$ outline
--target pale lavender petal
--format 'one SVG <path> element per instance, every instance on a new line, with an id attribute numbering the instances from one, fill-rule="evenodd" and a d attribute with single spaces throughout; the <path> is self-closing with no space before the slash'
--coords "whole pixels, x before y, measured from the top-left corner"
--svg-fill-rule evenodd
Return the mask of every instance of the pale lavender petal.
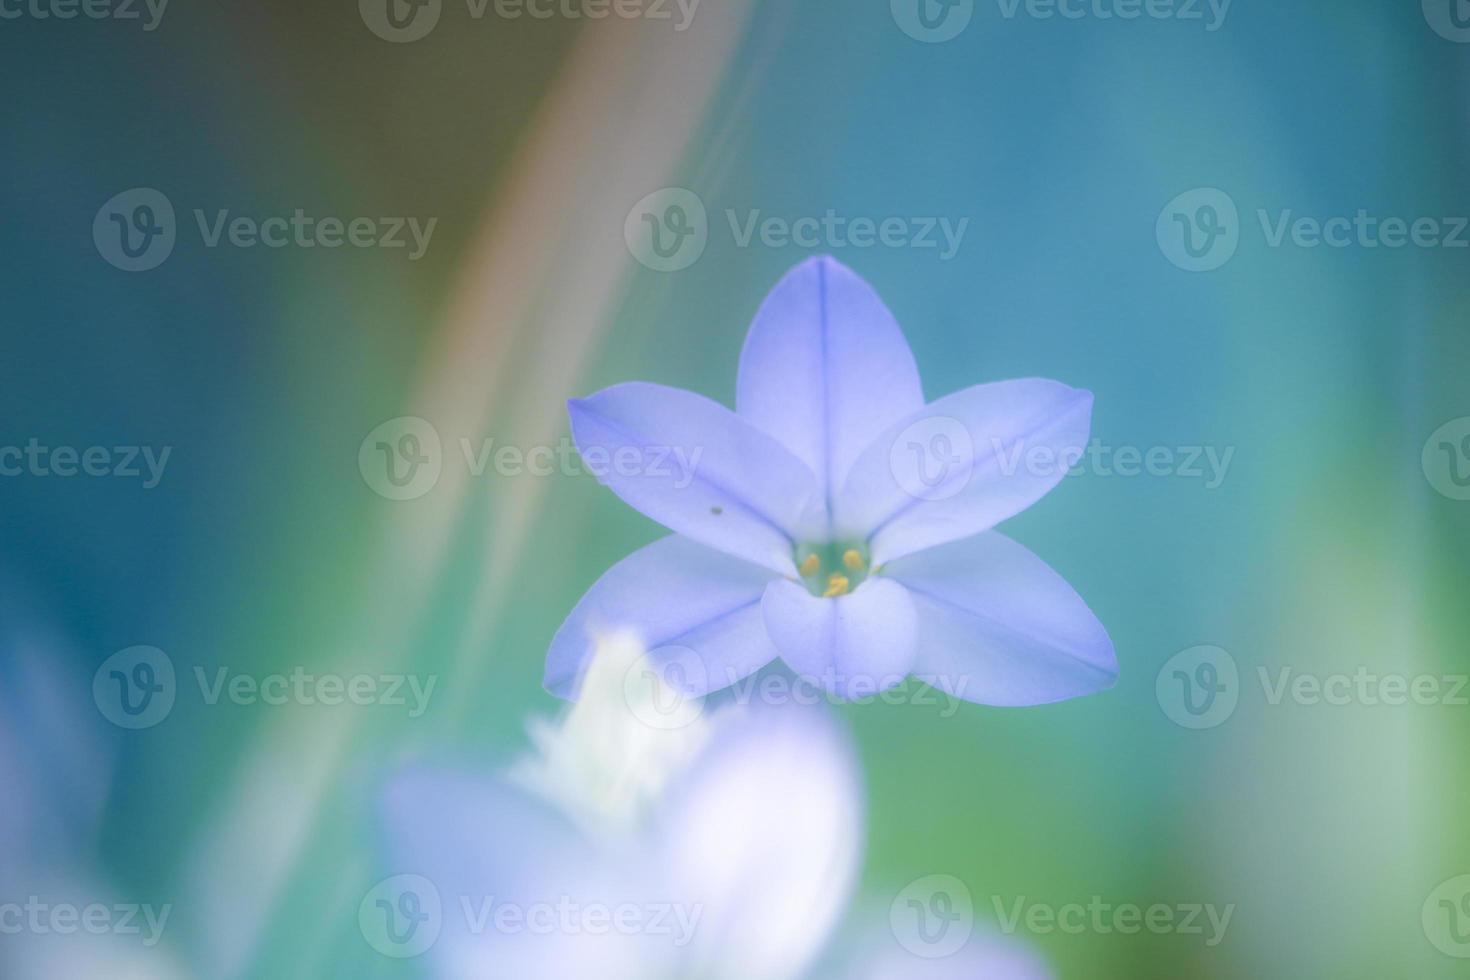
<path id="1" fill-rule="evenodd" d="M 839 696 L 855 699 L 875 694 L 899 684 L 909 672 L 915 654 L 918 632 L 915 607 L 905 588 L 891 580 L 871 577 L 850 594 L 833 598 L 816 597 L 798 583 L 784 579 L 773 581 L 766 589 L 762 604 L 765 626 L 783 660 L 798 674 L 809 677 Z"/>
<path id="2" fill-rule="evenodd" d="M 777 438 L 818 474 L 821 501 L 828 501 L 859 454 L 890 425 L 922 407 L 923 397 L 916 363 L 898 324 L 873 289 L 853 272 L 830 257 L 807 260 L 787 274 L 768 295 L 751 326 L 740 360 L 737 393 L 738 413 Z"/>
<path id="3" fill-rule="evenodd" d="M 672 892 L 686 908 L 700 908 L 701 914 L 677 976 L 716 980 L 788 980 L 803 975 L 845 910 L 861 865 L 865 802 L 855 753 L 849 737 L 824 706 L 758 704 L 726 708 L 712 718 L 713 737 L 683 778 L 673 784 L 655 830 L 658 851 L 671 874 Z"/>
<path id="4" fill-rule="evenodd" d="M 645 383 L 626 383 L 568 403 L 572 434 L 585 465 L 628 504 L 674 531 L 718 549 L 786 574 L 794 574 L 792 536 L 816 491 L 815 477 L 806 465 L 774 439 L 718 403 L 688 391 Z"/>
<path id="5" fill-rule="evenodd" d="M 1119 670 L 1113 645 L 1101 623 L 1066 581 L 1030 551 L 996 531 L 932 549 L 889 563 L 882 572 L 907 586 L 919 616 L 919 643 L 912 673 L 925 682 L 962 699 L 990 705 L 1019 706 L 1049 703 L 1098 692 L 1114 685 Z"/>
<path id="6" fill-rule="evenodd" d="M 545 665 L 545 687 L 556 696 L 575 699 L 580 681 L 598 639 L 624 633 L 636 636 L 657 665 L 676 660 L 681 666 L 665 678 L 693 697 L 733 684 L 778 656 L 766 633 L 761 610 L 762 593 L 775 574 L 759 566 L 732 557 L 675 534 L 637 551 L 610 568 L 582 598 L 553 638 Z"/>
<path id="7" fill-rule="evenodd" d="M 588 976 L 643 980 L 667 967 L 676 950 L 657 948 L 651 937 L 628 935 L 607 927 L 595 933 L 581 925 L 581 914 L 632 905 L 646 910 L 659 894 L 634 870 L 639 862 L 622 863 L 587 838 L 559 812 L 497 777 L 419 770 L 400 775 L 387 787 L 383 799 L 384 828 L 390 863 L 359 911 L 359 924 L 369 942 L 387 955 L 425 955 L 438 977 L 513 977 L 519 980 L 552 980 Z M 409 914 L 420 920 L 411 931 Z M 427 944 L 422 952 L 407 943 Z"/>
<path id="8" fill-rule="evenodd" d="M 1025 509 L 1060 482 L 1088 444 L 1092 393 L 1046 379 L 1024 379 L 974 386 L 941 399 L 890 427 L 855 463 L 836 501 L 836 521 L 839 531 L 869 540 L 873 562 L 881 564 L 926 548 L 978 534 Z"/>

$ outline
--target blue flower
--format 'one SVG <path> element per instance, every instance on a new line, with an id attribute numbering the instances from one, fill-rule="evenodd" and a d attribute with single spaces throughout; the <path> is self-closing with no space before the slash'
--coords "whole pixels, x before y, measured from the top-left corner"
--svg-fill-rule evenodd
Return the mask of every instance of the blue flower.
<path id="1" fill-rule="evenodd" d="M 1061 481 L 1089 438 L 1092 395 L 1053 380 L 1029 379 L 977 385 L 926 404 L 913 355 L 892 315 L 866 281 L 827 256 L 797 265 L 770 293 L 752 324 L 740 358 L 735 412 L 696 393 L 649 383 L 625 383 L 569 403 L 572 435 L 582 455 L 622 500 L 675 532 L 618 562 L 593 585 L 554 637 L 546 662 L 545 685 L 553 694 L 574 699 L 597 637 L 621 629 L 639 633 L 657 669 L 693 697 L 725 688 L 778 659 L 840 698 L 861 698 L 888 689 L 911 674 L 957 698 L 993 705 L 1032 705 L 1089 694 L 1112 686 L 1117 674 L 1116 654 L 1104 628 L 1066 581 L 1028 550 L 992 529 L 1036 501 Z"/>

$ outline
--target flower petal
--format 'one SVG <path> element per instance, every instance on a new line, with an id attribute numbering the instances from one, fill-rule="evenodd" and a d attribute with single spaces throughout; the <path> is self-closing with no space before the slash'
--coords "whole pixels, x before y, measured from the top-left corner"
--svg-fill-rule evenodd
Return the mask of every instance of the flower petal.
<path id="1" fill-rule="evenodd" d="M 658 974 L 660 958 L 671 964 L 676 949 L 656 949 L 650 940 L 609 930 L 598 934 L 558 927 L 557 906 L 581 909 L 667 899 L 635 870 L 639 862 L 620 865 L 580 832 L 562 813 L 499 778 L 434 770 L 412 770 L 396 777 L 386 788 L 382 802 L 390 873 L 369 894 L 359 918 L 368 941 L 387 953 L 404 933 L 430 953 L 436 977 L 500 976 L 544 980 L 589 976 L 636 980 Z M 420 929 L 392 931 L 404 924 L 401 909 L 420 917 Z"/>
<path id="2" fill-rule="evenodd" d="M 870 286 L 849 269 L 827 256 L 810 259 L 789 272 L 768 295 L 752 324 L 741 355 L 737 387 L 737 408 L 741 416 L 782 442 L 817 474 L 820 501 L 828 503 L 858 455 L 890 425 L 924 406 L 918 369 L 896 320 Z"/>
<path id="3" fill-rule="evenodd" d="M 678 535 L 671 535 L 635 552 L 604 573 L 578 603 L 554 637 L 546 659 L 545 688 L 557 697 L 576 698 L 583 673 L 593 655 L 595 640 L 626 631 L 635 634 L 656 663 L 680 659 L 678 678 L 685 694 L 696 697 L 736 682 L 778 656 L 766 634 L 761 609 L 762 592 L 775 575 L 762 567 L 736 559 Z"/>
<path id="4" fill-rule="evenodd" d="M 906 586 L 918 611 L 920 639 L 913 673 L 923 681 L 956 697 L 983 704 L 1017 706 L 1049 703 L 1089 694 L 1111 687 L 1119 674 L 1114 648 L 1102 624 L 1065 580 L 1026 548 L 995 531 L 925 551 L 888 564 L 882 573 Z"/>
<path id="5" fill-rule="evenodd" d="M 713 737 L 683 777 L 674 782 L 655 831 L 664 865 L 671 873 L 671 893 L 703 913 L 678 975 L 716 980 L 788 980 L 803 975 L 844 911 L 860 870 L 865 804 L 858 765 L 850 738 L 824 706 L 768 705 L 756 703 L 747 708 L 729 708 L 714 716 Z"/>
<path id="6" fill-rule="evenodd" d="M 837 526 L 845 533 L 868 538 L 874 563 L 885 563 L 928 547 L 958 540 L 989 529 L 1031 505 L 1060 482 L 1088 444 L 1092 393 L 1046 379 L 1024 379 L 975 386 L 942 398 L 891 427 L 856 462 L 837 499 Z"/>
<path id="7" fill-rule="evenodd" d="M 770 583 L 761 602 L 766 629 L 784 661 L 798 674 L 812 679 L 839 696 L 854 699 L 873 695 L 900 683 L 908 673 L 916 651 L 917 623 L 914 604 L 901 584 L 882 578 L 870 578 L 850 594 L 830 599 L 814 596 L 804 586 L 784 578 Z"/>
<path id="8" fill-rule="evenodd" d="M 719 404 L 692 392 L 646 383 L 626 383 L 568 403 L 572 434 L 585 464 L 626 503 L 674 531 L 731 554 L 787 574 L 794 572 L 792 535 L 816 488 L 811 470 L 775 440 Z"/>

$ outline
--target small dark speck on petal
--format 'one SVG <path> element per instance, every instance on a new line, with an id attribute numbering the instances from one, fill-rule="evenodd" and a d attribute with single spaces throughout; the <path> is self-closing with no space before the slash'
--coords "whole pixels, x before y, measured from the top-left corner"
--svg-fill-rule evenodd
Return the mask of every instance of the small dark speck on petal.
<path id="1" fill-rule="evenodd" d="M 710 509 L 711 514 L 716 516 L 720 516 L 723 512 L 723 508 L 719 506 L 712 506 Z"/>

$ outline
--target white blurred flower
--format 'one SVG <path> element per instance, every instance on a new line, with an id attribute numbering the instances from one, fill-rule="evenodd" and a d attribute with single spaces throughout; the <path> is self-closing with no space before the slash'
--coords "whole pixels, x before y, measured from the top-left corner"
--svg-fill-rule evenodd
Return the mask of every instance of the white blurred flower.
<path id="1" fill-rule="evenodd" d="M 680 717 L 671 725 L 647 724 L 646 720 L 657 715 L 659 675 L 641 670 L 646 661 L 641 645 L 631 634 L 605 638 L 583 681 L 587 697 L 569 706 L 559 722 L 535 717 L 527 725 L 535 751 L 510 767 L 509 779 L 553 802 L 593 833 L 631 833 L 649 805 L 660 797 L 672 777 L 681 772 L 706 743 L 711 727 L 700 700 L 687 700 L 670 691 Z"/>
<path id="2" fill-rule="evenodd" d="M 608 980 L 792 980 L 804 973 L 821 950 L 848 903 L 860 863 L 864 802 L 854 754 L 846 734 L 824 708 L 735 706 L 694 712 L 673 728 L 649 724 L 623 680 L 642 652 L 626 641 L 608 641 L 584 682 L 583 697 L 557 725 L 532 728 L 538 752 L 503 775 L 479 776 L 419 770 L 398 777 L 384 795 L 387 831 L 396 869 L 432 890 L 437 918 L 422 924 L 436 933 L 426 954 L 440 976 L 559 980 L 594 976 Z M 399 909 L 389 897 L 382 910 L 387 926 Z M 402 909 L 425 908 L 417 894 Z"/>

